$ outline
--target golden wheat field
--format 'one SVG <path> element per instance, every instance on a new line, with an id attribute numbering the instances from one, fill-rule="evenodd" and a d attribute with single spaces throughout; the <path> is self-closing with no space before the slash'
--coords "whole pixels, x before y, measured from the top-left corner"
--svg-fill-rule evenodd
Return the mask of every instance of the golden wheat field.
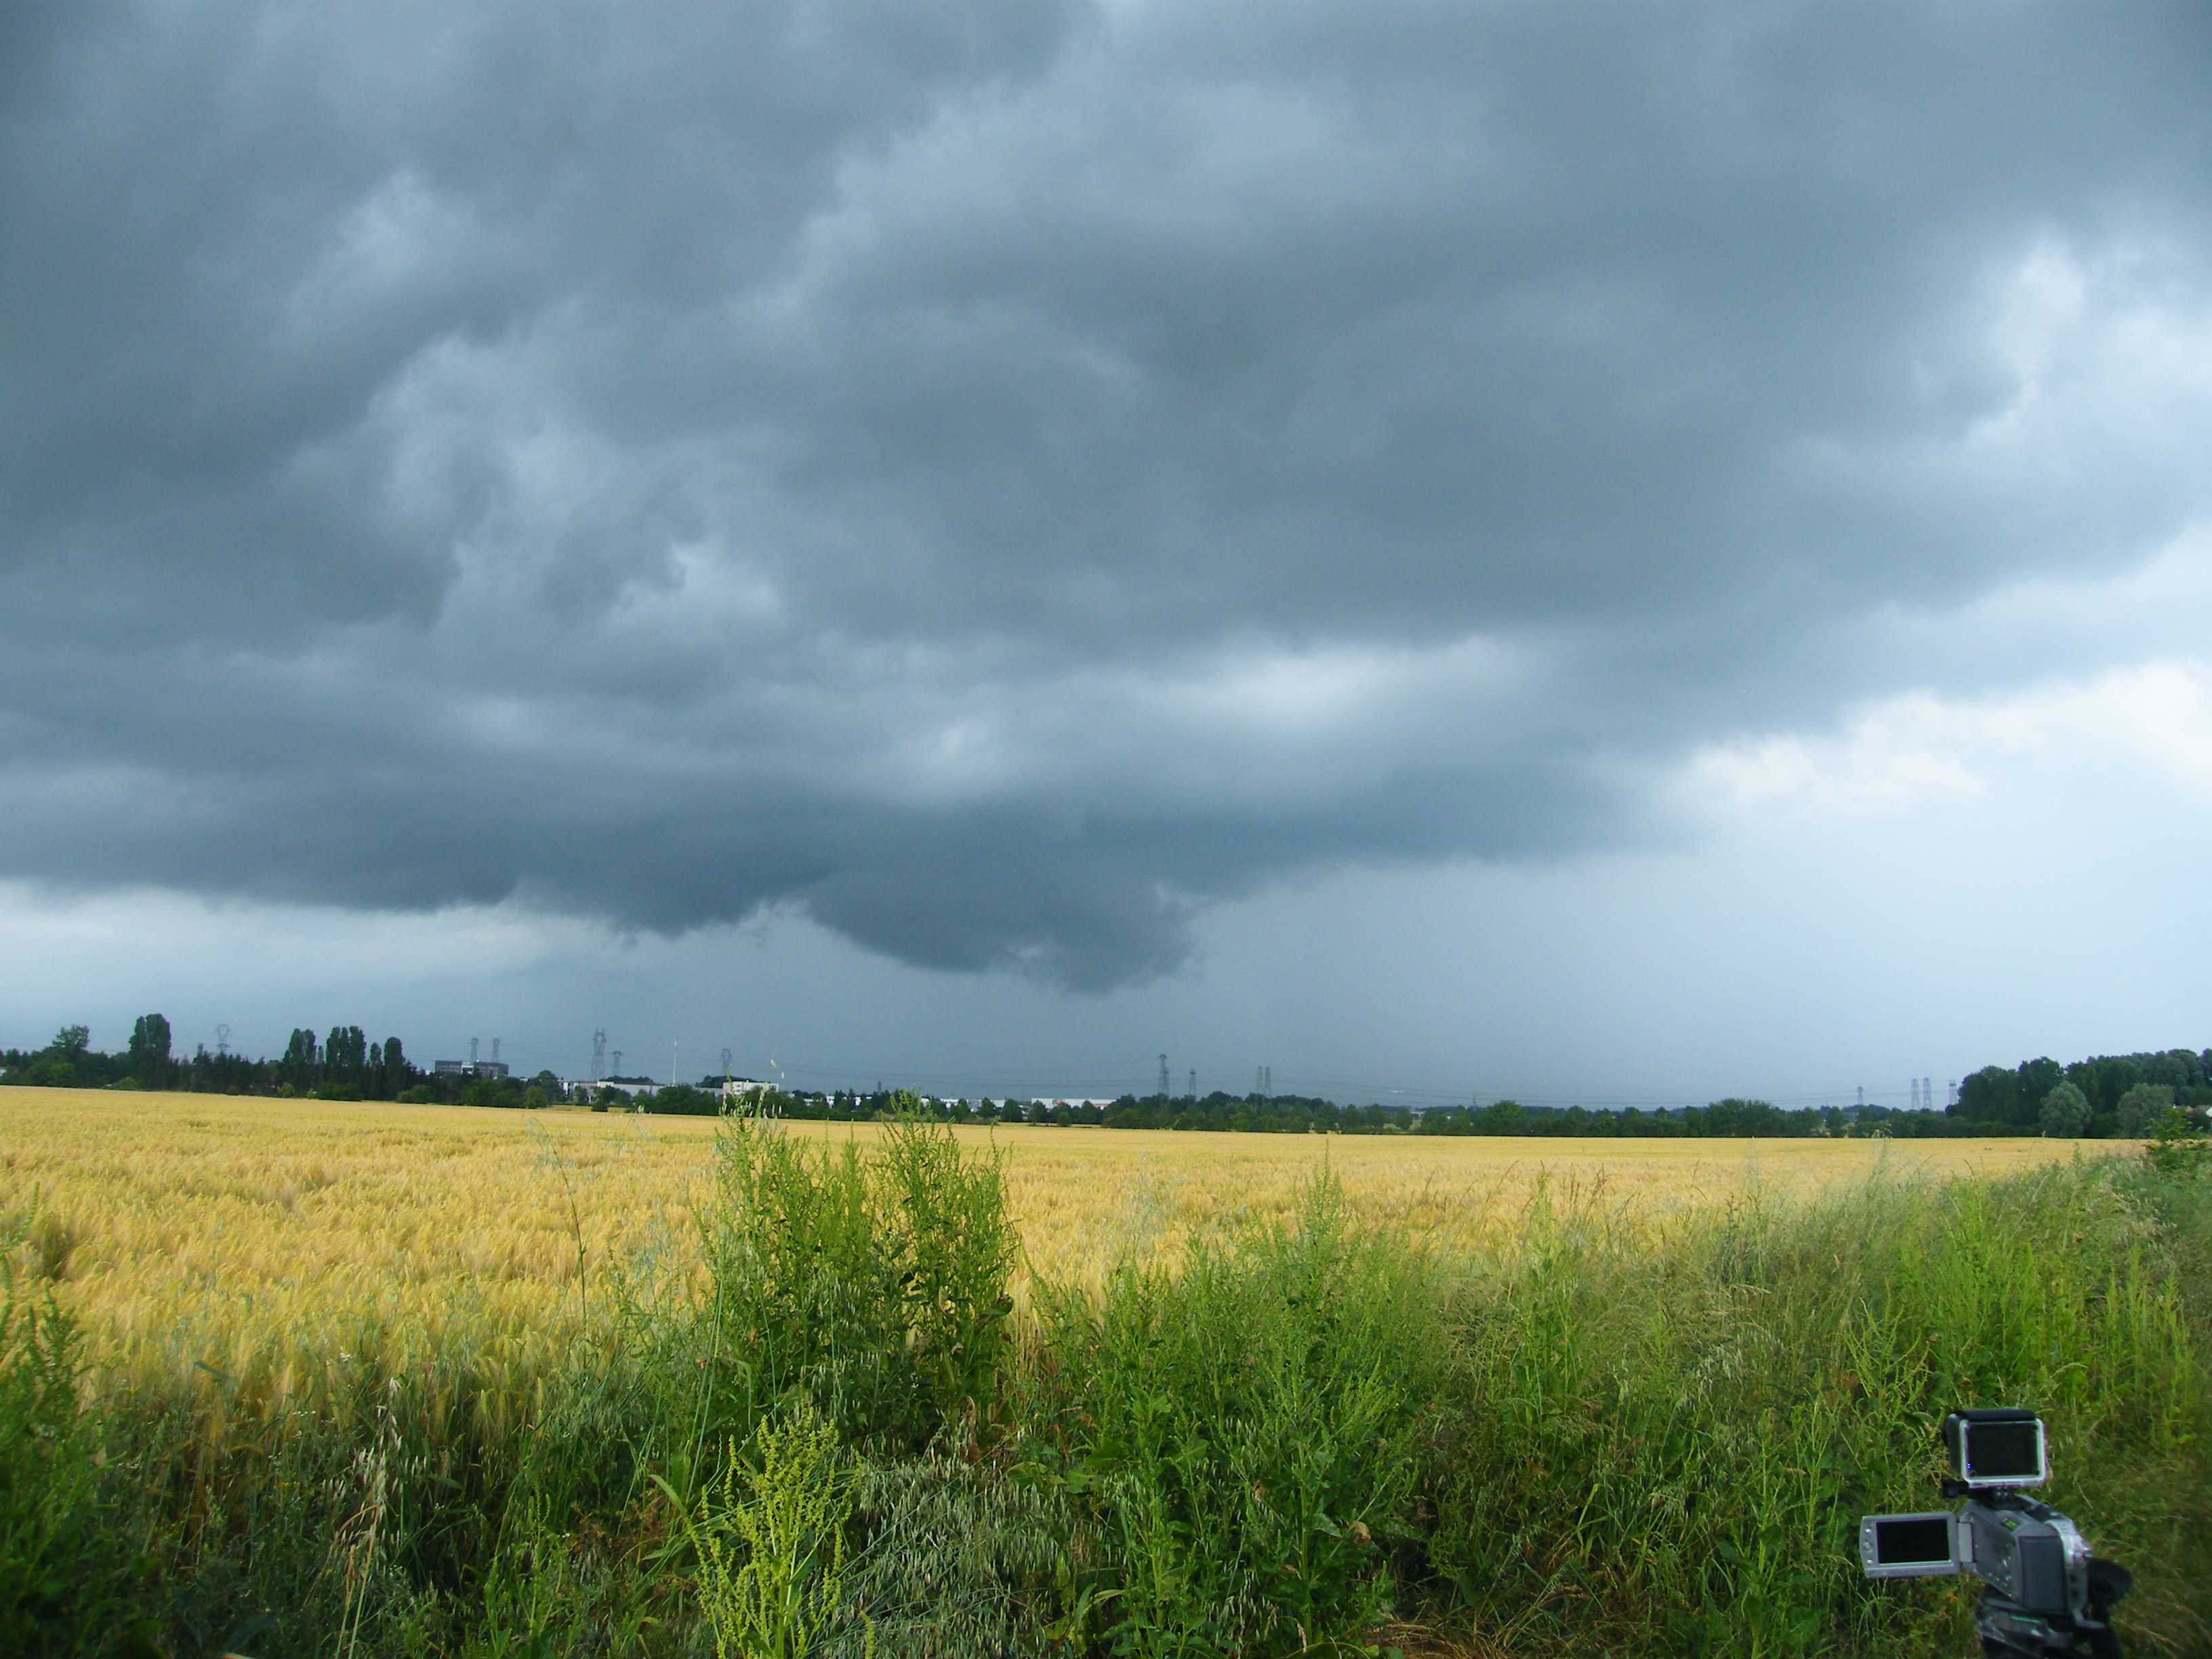
<path id="1" fill-rule="evenodd" d="M 432 1349 L 472 1345 L 477 1367 L 526 1378 L 605 1290 L 607 1264 L 683 1271 L 691 1261 L 691 1205 L 708 1187 L 715 1124 L 705 1119 L 0 1088 L 0 1225 L 24 1234 L 14 1254 L 18 1281 L 40 1281 L 81 1317 L 94 1357 L 112 1378 L 191 1373 L 258 1381 L 280 1396 L 336 1365 L 401 1366 Z M 1796 1192 L 1884 1170 L 1905 1176 L 2008 1170 L 2070 1154 L 2068 1144 L 2042 1141 L 1674 1140 L 1231 1135 L 1010 1126 L 956 1131 L 966 1143 L 1000 1148 L 1031 1273 L 1091 1274 L 1123 1249 L 1170 1247 L 1193 1231 L 1281 1211 L 1325 1158 L 1358 1212 L 1470 1249 L 1511 1235 L 1539 1189 L 1662 1226 L 1668 1215 L 1758 1194 Z M 786 1132 L 868 1140 L 872 1127 L 795 1123 Z"/>

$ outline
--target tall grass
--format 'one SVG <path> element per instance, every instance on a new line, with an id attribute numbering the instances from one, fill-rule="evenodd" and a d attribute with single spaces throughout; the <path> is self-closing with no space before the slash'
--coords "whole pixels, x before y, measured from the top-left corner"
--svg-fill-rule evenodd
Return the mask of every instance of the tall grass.
<path id="1" fill-rule="evenodd" d="M 1065 1485 L 1090 1496 L 1101 1552 L 1114 1566 L 1099 1630 L 1117 1652 L 1164 1656 L 1295 1653 L 1356 1640 L 1389 1610 L 1389 1539 L 1405 1527 L 1416 1478 L 1419 1419 L 1443 1374 L 1446 1328 L 1423 1255 L 1353 1230 L 1339 1184 L 1324 1171 L 1308 1189 L 1293 1224 L 1256 1224 L 1188 1249 L 1177 1270 L 1139 1260 L 1121 1264 L 1097 1294 L 1070 1287 L 1051 1304 L 1044 1340 L 1065 1391 L 1055 1421 Z"/>
<path id="2" fill-rule="evenodd" d="M 2146 1591 L 2127 1611 L 2141 1630 L 2182 1652 L 2202 1636 L 2205 1607 L 2174 1584 L 2171 1539 L 2147 1535 L 2142 1517 L 2204 1513 L 2206 1285 L 2185 1286 L 2150 1183 L 2105 1169 L 2074 1168 L 1996 1183 L 1871 1184 L 1809 1206 L 1738 1205 L 1645 1236 L 1600 1208 L 1539 1202 L 1528 1218 L 1526 1249 L 1462 1286 L 1459 1360 L 1468 1409 L 1448 1429 L 1428 1558 L 1477 1627 L 1510 1644 L 1567 1649 L 1661 1636 L 1674 1651 L 1747 1654 L 1966 1650 L 1966 1589 L 1871 1589 L 1856 1573 L 1854 1533 L 1861 1512 L 1928 1507 L 1936 1498 L 1935 1419 L 1949 1407 L 2027 1402 L 2051 1421 L 2058 1504 L 2071 1507 L 2106 1552 L 2142 1561 Z"/>
<path id="3" fill-rule="evenodd" d="M 726 1434 L 746 1435 L 772 1404 L 796 1395 L 817 1401 L 854 1442 L 909 1454 L 924 1447 L 949 1420 L 991 1409 L 1018 1241 L 1006 1220 L 1002 1164 L 997 1158 L 963 1158 L 948 1130 L 916 1120 L 892 1125 L 869 1161 L 852 1140 L 838 1146 L 785 1134 L 766 1121 L 726 1118 L 717 1144 L 717 1199 L 700 1217 L 710 1297 L 704 1310 L 711 1425 Z"/>
<path id="4" fill-rule="evenodd" d="M 1361 1213 L 1325 1171 L 1281 1214 L 1200 1231 L 1164 1259 L 1139 1241 L 1100 1271 L 1045 1280 L 1016 1316 L 1004 1165 L 924 1125 L 900 1126 L 869 1151 L 740 1121 L 725 1125 L 693 1247 L 598 1261 L 554 1336 L 454 1316 L 429 1329 L 387 1313 L 339 1310 L 304 1372 L 200 1369 L 106 1379 L 86 1370 L 63 1313 L 27 1273 L 7 1279 L 0 1308 L 0 1641 L 24 1652 L 300 1655 L 708 1655 L 768 1650 L 728 1595 L 767 1587 L 804 1615 L 783 1626 L 785 1650 L 847 1654 L 1282 1655 L 1393 1644 L 1480 1654 L 1911 1655 L 1971 1650 L 1969 1582 L 1869 1586 L 1855 1565 L 1856 1516 L 1935 1501 L 1936 1419 L 1951 1405 L 2032 1404 L 2051 1425 L 2055 1501 L 2138 1578 L 2121 1616 L 2136 1652 L 2183 1656 L 2212 1648 L 2212 1182 L 2117 1162 L 1938 1182 L 1876 1176 L 1814 1198 L 1759 1194 L 1667 1213 L 1616 1204 L 1601 1188 L 1540 1183 L 1518 1207 L 1436 1237 Z M 811 1422 L 805 1454 L 846 1483 L 833 1538 L 789 1438 Z M 32 1225 L 20 1218 L 15 1261 L 36 1259 Z"/>

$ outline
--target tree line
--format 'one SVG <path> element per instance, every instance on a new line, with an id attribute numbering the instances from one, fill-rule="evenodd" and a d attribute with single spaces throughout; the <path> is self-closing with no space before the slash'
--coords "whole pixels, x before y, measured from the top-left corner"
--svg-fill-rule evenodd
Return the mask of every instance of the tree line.
<path id="1" fill-rule="evenodd" d="M 1414 1109 L 1379 1103 L 1340 1105 L 1327 1099 L 1297 1096 L 1121 1097 L 1109 1103 L 938 1099 L 901 1091 L 809 1092 L 769 1090 L 745 1097 L 750 1105 L 773 1116 L 842 1121 L 921 1115 L 954 1123 L 1018 1123 L 1224 1133 L 1673 1138 L 1802 1138 L 1881 1134 L 1895 1138 L 1948 1138 L 2035 1133 L 2039 1131 L 1970 1122 L 1933 1111 L 1909 1112 L 1879 1107 L 1784 1109 L 1763 1100 L 1733 1098 L 1673 1110 L 1529 1107 L 1507 1098 L 1486 1106 Z M 719 1111 L 726 1105 L 719 1093 L 664 1089 L 641 1107 L 652 1112 Z"/>
<path id="2" fill-rule="evenodd" d="M 956 1123 L 1011 1123 L 1231 1133 L 1530 1136 L 1792 1138 L 1878 1134 L 1898 1138 L 2030 1135 L 2110 1139 L 2143 1138 L 2170 1110 L 2200 1118 L 2212 1103 L 2212 1052 L 2176 1048 L 2059 1063 L 2047 1057 L 1983 1068 L 1966 1077 L 1944 1111 L 1825 1106 L 1788 1110 L 1764 1100 L 1733 1097 L 1675 1109 L 1528 1107 L 1512 1100 L 1418 1110 L 1405 1106 L 1346 1104 L 1302 1095 L 1122 1096 L 1109 1103 L 942 1099 L 880 1086 L 873 1091 L 759 1090 L 740 1098 L 775 1116 L 839 1121 L 923 1115 Z M 160 1012 L 138 1017 L 126 1047 L 112 1054 L 91 1048 L 88 1026 L 68 1024 L 39 1050 L 0 1049 L 0 1083 L 53 1087 L 147 1090 L 535 1109 L 569 1098 L 665 1115 L 715 1115 L 733 1103 L 715 1077 L 642 1096 L 605 1085 L 567 1085 L 548 1069 L 530 1078 L 427 1070 L 413 1063 L 397 1036 L 375 1042 L 358 1025 L 294 1030 L 282 1055 L 271 1060 L 198 1048 L 188 1057 L 173 1054 L 171 1025 Z"/>
<path id="3" fill-rule="evenodd" d="M 2014 1132 L 2102 1139 L 2142 1138 L 2172 1108 L 2196 1115 L 2212 1103 L 2212 1048 L 2200 1052 L 2178 1048 L 2115 1056 L 2095 1056 L 2063 1066 L 2045 1055 L 2013 1066 L 1988 1066 L 1963 1079 L 1948 1113 L 1960 1119 L 2002 1127 Z"/>
<path id="4" fill-rule="evenodd" d="M 529 1079 L 443 1073 L 418 1066 L 407 1056 L 398 1036 L 372 1042 L 358 1025 L 337 1026 L 320 1037 L 312 1030 L 295 1029 L 282 1055 L 271 1060 L 198 1047 L 190 1056 L 173 1054 L 172 1029 L 163 1015 L 153 1012 L 137 1018 L 128 1046 L 112 1054 L 92 1048 L 88 1026 L 67 1024 L 41 1049 L 0 1049 L 0 1083 L 44 1087 L 159 1091 L 351 1101 L 369 1100 L 525 1108 L 541 1107 L 563 1097 L 563 1085 L 550 1070 Z"/>

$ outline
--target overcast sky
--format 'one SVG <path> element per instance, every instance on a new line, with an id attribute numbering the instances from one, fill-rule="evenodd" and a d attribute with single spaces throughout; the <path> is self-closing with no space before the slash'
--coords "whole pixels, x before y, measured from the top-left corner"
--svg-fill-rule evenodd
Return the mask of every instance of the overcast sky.
<path id="1" fill-rule="evenodd" d="M 428 1059 L 498 1035 L 518 1062 L 580 1073 L 601 1026 L 630 1071 L 716 1068 L 992 1093 L 1148 1088 L 1162 1049 L 1182 1082 L 1385 1098 L 1890 1098 L 1987 1062 L 2212 1042 L 2212 14 L 2201 5 L 1585 5 L 857 0 L 832 3 L 50 3 L 0 12 L 0 1043 L 83 1019 L 103 1047 L 159 1007 L 181 1041 L 276 1049 L 293 1026 L 358 1023 Z"/>

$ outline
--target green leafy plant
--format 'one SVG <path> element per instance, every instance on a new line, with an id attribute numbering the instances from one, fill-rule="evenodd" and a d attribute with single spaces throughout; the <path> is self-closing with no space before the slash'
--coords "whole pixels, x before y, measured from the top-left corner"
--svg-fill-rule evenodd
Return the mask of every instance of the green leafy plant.
<path id="1" fill-rule="evenodd" d="M 739 1461 L 733 1440 L 721 1476 L 708 1485 L 688 1530 L 699 1556 L 697 1594 L 714 1636 L 717 1659 L 805 1659 L 843 1613 L 844 1530 L 854 1504 L 853 1479 L 842 1467 L 836 1426 L 804 1402 L 784 1422 L 763 1422 L 754 1440 L 757 1468 Z"/>
<path id="2" fill-rule="evenodd" d="M 731 1115 L 719 1130 L 716 1198 L 700 1219 L 710 1285 L 708 1363 L 717 1434 L 743 1438 L 764 1413 L 793 1393 L 814 1401 L 853 1440 L 911 1454 L 929 1444 L 948 1419 L 990 1412 L 1018 1241 L 1006 1216 L 1002 1164 L 963 1155 L 949 1128 L 910 1118 L 890 1125 L 874 1158 L 864 1160 L 857 1144 L 829 1146 L 760 1117 Z"/>
<path id="3" fill-rule="evenodd" d="M 2185 1109 L 2170 1105 L 2154 1121 L 2146 1155 L 2154 1167 L 2166 1175 L 2190 1176 L 2212 1166 L 2212 1139 Z"/>
<path id="4" fill-rule="evenodd" d="M 50 1300 L 21 1301 L 5 1263 L 8 1250 L 21 1241 L 13 1230 L 0 1235 L 0 1651 L 32 1659 L 97 1651 L 135 1656 L 154 1655 L 151 1628 L 138 1613 L 130 1594 L 132 1574 L 100 1504 L 95 1423 L 79 1404 L 80 1338 L 73 1321 Z"/>
<path id="5" fill-rule="evenodd" d="M 1091 1495 L 1116 1579 L 1110 1636 L 1115 1652 L 1167 1656 L 1302 1653 L 1355 1646 L 1389 1608 L 1393 1585 L 1386 1545 L 1407 1522 L 1425 1389 L 1444 1345 L 1419 1252 L 1354 1236 L 1336 1179 L 1325 1170 L 1307 1190 L 1291 1226 L 1258 1225 L 1189 1249 L 1177 1271 L 1134 1260 L 1118 1265 L 1098 1296 L 1064 1291 L 1050 1315 L 1058 1367 L 1077 1383 L 1067 1416 L 1080 1426 L 1066 1481 Z"/>

